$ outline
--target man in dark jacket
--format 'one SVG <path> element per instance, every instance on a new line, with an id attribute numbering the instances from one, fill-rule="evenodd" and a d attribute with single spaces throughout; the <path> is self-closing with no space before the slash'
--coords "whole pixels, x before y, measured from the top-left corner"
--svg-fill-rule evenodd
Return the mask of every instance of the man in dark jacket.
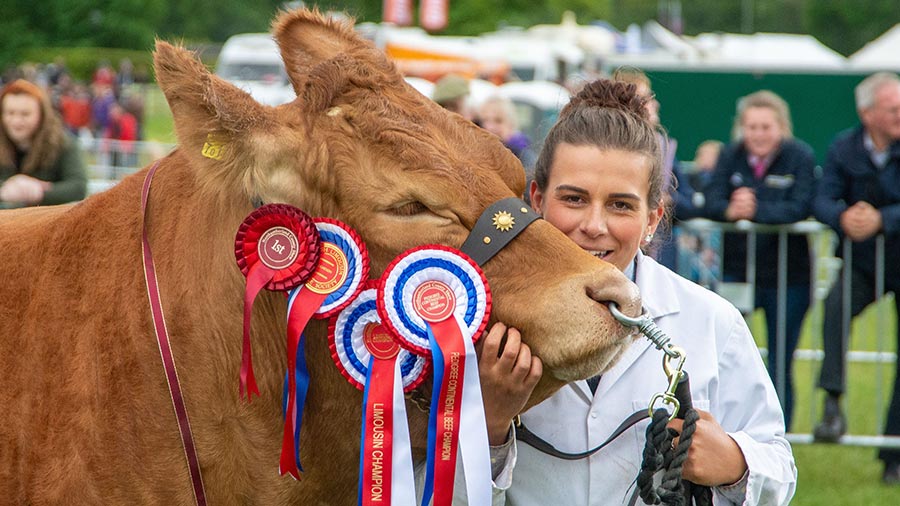
<path id="1" fill-rule="evenodd" d="M 830 147 L 813 204 L 814 215 L 820 221 L 832 227 L 844 241 L 852 241 L 852 260 L 843 264 L 850 269 L 850 315 L 844 315 L 842 282 L 837 282 L 826 300 L 823 333 L 825 355 L 818 385 L 827 391 L 823 420 L 815 427 L 814 436 L 821 441 L 835 441 L 846 431 L 846 421 L 838 402 L 845 388 L 845 356 L 849 337 L 850 319 L 876 300 L 876 241 L 879 234 L 884 236 L 884 252 L 895 255 L 900 247 L 900 79 L 892 73 L 877 73 L 863 80 L 855 89 L 856 103 L 861 125 L 839 135 Z M 900 374 L 897 374 L 884 433 L 888 435 L 900 435 Z M 882 449 L 879 456 L 885 463 L 883 482 L 900 484 L 900 451 Z M 885 262 L 884 289 L 900 295 L 900 261 Z M 900 296 L 895 301 L 900 315 Z M 840 257 L 843 248 L 839 245 L 837 251 Z"/>

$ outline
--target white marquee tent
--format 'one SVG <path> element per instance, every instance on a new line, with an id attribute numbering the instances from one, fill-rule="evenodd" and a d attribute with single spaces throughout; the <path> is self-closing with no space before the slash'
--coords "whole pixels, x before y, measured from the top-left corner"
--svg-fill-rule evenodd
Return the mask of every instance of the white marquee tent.
<path id="1" fill-rule="evenodd" d="M 900 71 L 900 24 L 897 24 L 880 36 L 867 44 L 848 58 L 850 67 L 857 70 L 872 71 L 886 70 L 891 71 Z"/>

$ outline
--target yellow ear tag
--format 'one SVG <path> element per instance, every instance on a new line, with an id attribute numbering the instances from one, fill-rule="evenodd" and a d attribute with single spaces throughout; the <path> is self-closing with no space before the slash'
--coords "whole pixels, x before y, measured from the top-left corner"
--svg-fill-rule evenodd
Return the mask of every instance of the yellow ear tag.
<path id="1" fill-rule="evenodd" d="M 221 160 L 223 158 L 227 143 L 213 133 L 209 133 L 202 149 L 201 154 L 205 157 L 217 160 Z"/>

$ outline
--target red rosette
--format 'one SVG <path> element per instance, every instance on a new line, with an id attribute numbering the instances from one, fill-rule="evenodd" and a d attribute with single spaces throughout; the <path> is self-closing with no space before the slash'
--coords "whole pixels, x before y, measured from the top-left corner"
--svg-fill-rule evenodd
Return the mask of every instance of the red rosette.
<path id="1" fill-rule="evenodd" d="M 235 240 L 235 254 L 237 263 L 243 274 L 247 276 L 251 268 L 260 263 L 275 272 L 272 278 L 265 286 L 266 289 L 277 291 L 289 290 L 306 282 L 312 274 L 319 259 L 321 247 L 318 233 L 312 218 L 299 209 L 287 204 L 268 204 L 257 209 L 246 218 L 239 228 Z"/>
<path id="2" fill-rule="evenodd" d="M 235 237 L 235 255 L 238 266 L 247 279 L 244 296 L 243 339 L 239 394 L 242 398 L 246 392 L 248 402 L 254 394 L 259 395 L 253 371 L 250 337 L 252 308 L 256 297 L 262 288 L 273 290 L 288 290 L 305 282 L 311 275 L 319 260 L 321 248 L 318 232 L 312 219 L 298 208 L 285 204 L 269 204 L 256 209 L 241 224 Z"/>

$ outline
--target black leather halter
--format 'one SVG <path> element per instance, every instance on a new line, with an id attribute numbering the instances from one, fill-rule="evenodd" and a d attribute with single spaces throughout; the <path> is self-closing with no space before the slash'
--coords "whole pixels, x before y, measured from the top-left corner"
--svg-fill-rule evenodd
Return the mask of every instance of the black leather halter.
<path id="1" fill-rule="evenodd" d="M 472 229 L 469 235 L 460 249 L 477 263 L 482 266 L 532 223 L 540 218 L 523 200 L 515 197 L 510 197 L 496 202 L 487 208 L 481 215 Z"/>

